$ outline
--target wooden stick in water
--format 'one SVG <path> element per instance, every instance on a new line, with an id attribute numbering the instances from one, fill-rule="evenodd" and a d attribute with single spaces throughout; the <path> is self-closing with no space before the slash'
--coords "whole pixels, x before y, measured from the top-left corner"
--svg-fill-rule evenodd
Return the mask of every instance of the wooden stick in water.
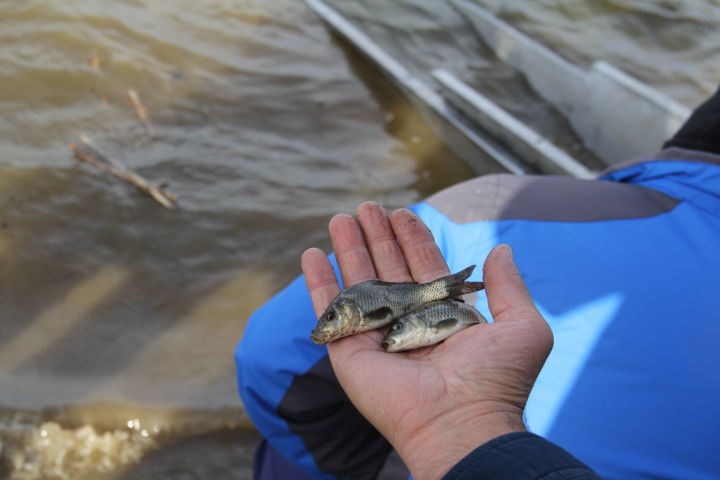
<path id="1" fill-rule="evenodd" d="M 174 209 L 174 204 L 178 198 L 175 194 L 164 188 L 161 185 L 146 179 L 119 162 L 108 157 L 99 151 L 88 137 L 83 134 L 79 135 L 82 145 L 72 143 L 68 146 L 74 153 L 77 158 L 88 162 L 134 185 L 150 195 L 157 201 L 168 209 Z"/>
<path id="2" fill-rule="evenodd" d="M 137 92 L 133 89 L 128 89 L 128 96 L 135 110 L 136 114 L 143 124 L 147 133 L 151 138 L 154 134 L 154 132 L 151 124 L 149 120 L 148 111 L 146 107 L 142 103 Z"/>

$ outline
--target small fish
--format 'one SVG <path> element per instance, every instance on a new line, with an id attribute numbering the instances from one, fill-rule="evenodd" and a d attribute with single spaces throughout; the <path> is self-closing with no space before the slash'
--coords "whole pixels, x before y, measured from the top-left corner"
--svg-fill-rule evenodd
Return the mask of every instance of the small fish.
<path id="1" fill-rule="evenodd" d="M 405 313 L 416 309 L 428 302 L 455 297 L 483 289 L 485 285 L 481 282 L 465 282 L 475 268 L 474 264 L 458 273 L 423 284 L 411 283 L 391 283 L 374 280 L 363 282 L 347 288 L 336 297 L 319 319 L 316 327 L 311 334 L 311 340 L 320 346 L 346 336 L 383 327 L 391 323 L 393 319 Z"/>
<path id="2" fill-rule="evenodd" d="M 487 323 L 486 319 L 473 307 L 462 302 L 450 299 L 431 302 L 421 308 L 398 317 L 380 344 L 386 352 L 396 352 L 414 349 L 438 343 L 452 335 L 471 326 L 481 323 Z"/>

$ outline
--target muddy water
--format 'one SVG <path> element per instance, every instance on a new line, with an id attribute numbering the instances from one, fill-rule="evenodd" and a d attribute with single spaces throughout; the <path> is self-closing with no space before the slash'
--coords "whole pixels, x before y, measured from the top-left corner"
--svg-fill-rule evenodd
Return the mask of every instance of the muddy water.
<path id="1" fill-rule="evenodd" d="M 0 476 L 14 479 L 67 478 L 249 478 L 250 453 L 256 439 L 235 392 L 232 352 L 249 314 L 300 271 L 296 259 L 310 245 L 328 246 L 324 227 L 331 213 L 351 210 L 360 201 L 373 198 L 391 207 L 409 204 L 433 192 L 474 175 L 435 138 L 412 109 L 364 60 L 336 41 L 310 11 L 296 0 L 190 2 L 25 0 L 0 2 L 0 361 Z M 718 76 L 718 3 L 697 1 L 591 2 L 592 8 L 569 2 L 487 2 L 482 3 L 579 61 L 605 57 L 691 106 L 712 90 Z M 448 66 L 509 107 L 544 125 L 551 134 L 574 141 L 561 119 L 548 120 L 551 111 L 518 76 L 495 62 L 456 13 L 444 4 L 407 0 L 335 3 L 416 70 L 426 65 Z M 73 158 L 66 145 L 82 133 L 90 137 L 103 152 L 153 180 L 165 181 L 180 198 L 177 210 L 167 210 L 133 187 Z M 132 88 L 149 112 L 149 126 L 142 123 L 127 96 Z"/>

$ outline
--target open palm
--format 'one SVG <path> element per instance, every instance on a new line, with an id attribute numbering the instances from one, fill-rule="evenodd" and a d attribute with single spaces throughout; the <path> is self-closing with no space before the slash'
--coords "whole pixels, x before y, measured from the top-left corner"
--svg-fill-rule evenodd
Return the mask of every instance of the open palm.
<path id="1" fill-rule="evenodd" d="M 443 343 L 407 353 L 388 354 L 380 346 L 382 331 L 373 331 L 341 339 L 328 345 L 329 356 L 339 382 L 355 406 L 397 449 L 416 479 L 437 478 L 477 446 L 499 435 L 523 429 L 522 412 L 532 386 L 552 346 L 552 333 L 536 309 L 513 263 L 509 247 L 502 246 L 492 251 L 484 265 L 484 279 L 494 323 L 477 325 L 452 336 Z M 335 215 L 329 226 L 333 246 L 345 286 L 376 278 L 392 282 L 427 282 L 449 274 L 447 265 L 429 230 L 420 219 L 409 210 L 398 210 L 389 217 L 378 204 L 367 202 L 358 207 L 356 218 L 346 215 Z M 340 290 L 328 258 L 319 249 L 310 249 L 303 255 L 302 266 L 316 312 L 319 316 Z"/>

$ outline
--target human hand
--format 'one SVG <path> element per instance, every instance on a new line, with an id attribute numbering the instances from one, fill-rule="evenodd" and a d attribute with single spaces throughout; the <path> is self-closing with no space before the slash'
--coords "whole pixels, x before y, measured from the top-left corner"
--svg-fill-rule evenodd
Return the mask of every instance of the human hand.
<path id="1" fill-rule="evenodd" d="M 492 438 L 515 431 L 523 431 L 522 413 L 532 386 L 552 346 L 552 332 L 535 307 L 515 266 L 509 246 L 498 246 L 489 254 L 483 269 L 488 301 L 494 322 L 471 327 L 436 345 L 401 354 L 388 354 L 381 349 L 382 332 L 377 330 L 339 339 L 327 346 L 331 362 L 341 385 L 355 406 L 393 445 L 405 462 L 416 480 L 437 479 L 474 449 Z M 427 282 L 450 273 L 430 231 L 418 217 L 408 210 L 396 210 L 389 218 L 378 204 L 367 202 L 358 207 L 356 219 L 348 215 L 335 215 L 328 227 L 345 286 L 376 278 L 392 282 Z M 310 249 L 303 254 L 302 266 L 317 316 L 321 314 L 340 290 L 330 263 L 321 249 Z"/>

